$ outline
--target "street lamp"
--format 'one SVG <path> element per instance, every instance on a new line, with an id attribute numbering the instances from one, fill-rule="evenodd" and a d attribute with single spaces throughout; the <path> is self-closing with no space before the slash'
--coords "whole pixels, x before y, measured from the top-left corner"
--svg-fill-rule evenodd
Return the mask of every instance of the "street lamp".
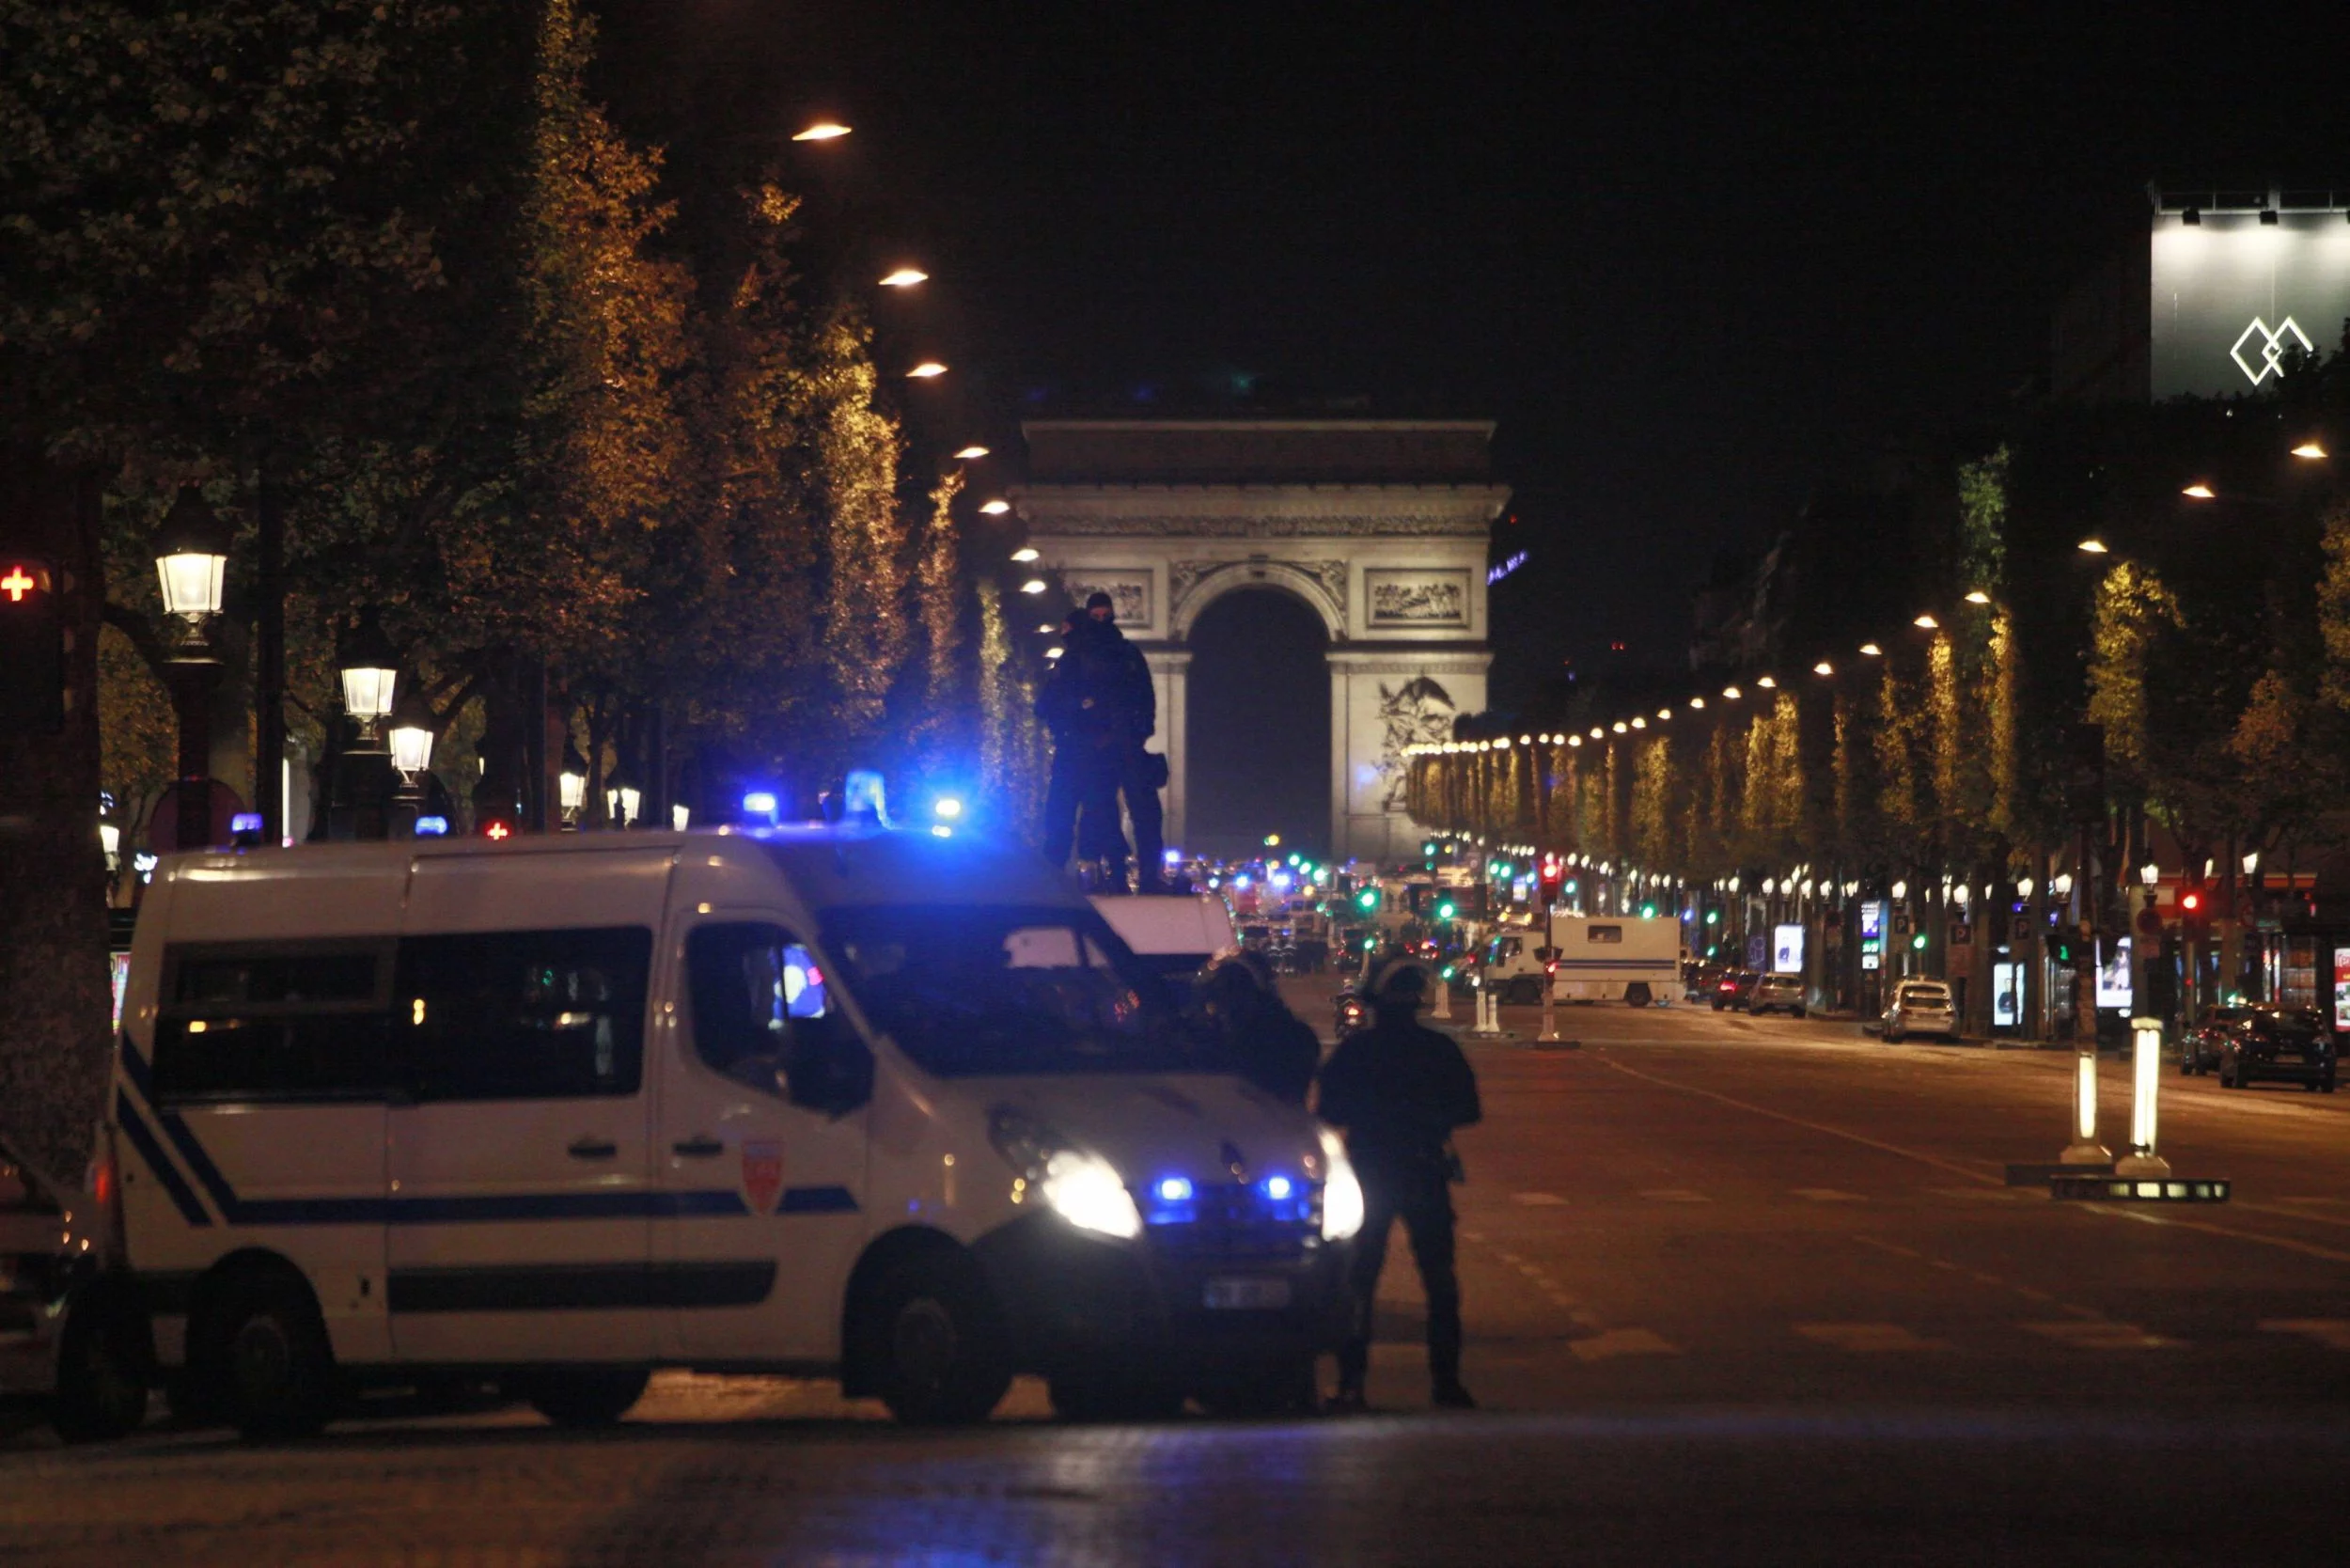
<path id="1" fill-rule="evenodd" d="M 574 826 L 585 803 L 589 766 L 573 741 L 567 736 L 557 776 L 558 803 L 563 823 L 568 826 Z"/>
<path id="2" fill-rule="evenodd" d="M 388 739 L 392 766 L 412 785 L 428 770 L 435 740 L 436 721 L 427 702 L 413 686 L 400 698 L 391 717 Z"/>
<path id="3" fill-rule="evenodd" d="M 158 527 L 152 545 L 165 613 L 184 621 L 181 646 L 201 647 L 205 624 L 221 611 L 227 558 L 232 542 L 232 530 L 204 500 L 199 489 L 192 484 L 183 487 Z"/>
<path id="4" fill-rule="evenodd" d="M 929 280 L 929 274 L 914 267 L 899 267 L 878 280 L 880 286 L 901 289 L 915 286 Z"/>
<path id="5" fill-rule="evenodd" d="M 985 458 L 990 455 L 990 448 L 984 446 L 975 444 L 964 447 L 952 454 L 957 461 L 973 461 Z"/>
<path id="6" fill-rule="evenodd" d="M 356 627 L 348 630 L 338 640 L 337 665 L 342 687 L 345 712 L 359 724 L 358 741 L 371 745 L 377 738 L 377 725 L 393 710 L 397 677 L 398 651 L 381 627 L 376 610 L 371 606 L 363 611 Z"/>
<path id="7" fill-rule="evenodd" d="M 2201 500 L 2215 499 L 2216 493 L 2208 484 L 2199 481 L 2183 488 L 2182 494 L 2187 497 Z"/>
<path id="8" fill-rule="evenodd" d="M 1991 599 L 1987 592 L 1981 589 L 1974 589 L 1966 593 L 1964 598 L 1966 603 L 1978 605 L 1987 605 L 1991 604 Z"/>
<path id="9" fill-rule="evenodd" d="M 2158 865 L 2151 861 L 2138 868 L 2138 874 L 2142 886 L 2151 889 L 2158 884 L 2160 874 Z"/>
<path id="10" fill-rule="evenodd" d="M 175 848 L 199 848 L 211 835 L 211 698 L 220 665 L 207 636 L 208 622 L 220 613 L 231 531 L 204 500 L 198 488 L 184 485 L 157 529 L 152 544 L 165 613 L 180 622 L 180 633 L 167 655 L 171 690 L 178 723 Z"/>
<path id="11" fill-rule="evenodd" d="M 2291 448 L 2291 455 L 2298 459 L 2309 461 L 2323 461 L 2330 455 L 2318 440 L 2311 439 Z"/>
<path id="12" fill-rule="evenodd" d="M 979 510 L 981 513 L 993 516 L 1008 513 L 1011 509 L 1010 502 L 1000 498 L 992 498 L 979 506 Z"/>
<path id="13" fill-rule="evenodd" d="M 623 760 L 607 779 L 605 792 L 608 816 L 618 825 L 623 828 L 634 825 L 637 819 L 642 800 L 642 789 L 634 771 Z"/>
<path id="14" fill-rule="evenodd" d="M 794 142 L 820 142 L 832 140 L 851 134 L 852 127 L 830 121 L 818 121 L 795 133 L 791 138 Z"/>
<path id="15" fill-rule="evenodd" d="M 1930 613 L 1924 613 L 1914 618 L 1912 624 L 1922 629 L 1935 630 L 1938 628 L 1938 619 Z"/>
<path id="16" fill-rule="evenodd" d="M 2108 553 L 2108 547 L 2099 539 L 2094 536 L 2081 540 L 2076 546 L 2079 552 L 2092 555 L 2104 555 Z"/>
<path id="17" fill-rule="evenodd" d="M 2247 877 L 2256 875 L 2261 857 L 2261 853 L 2257 849 L 2245 853 L 2241 857 L 2241 866 L 2244 873 Z"/>
<path id="18" fill-rule="evenodd" d="M 927 360 L 917 364 L 905 373 L 909 379 L 926 380 L 944 375 L 948 368 L 944 363 L 933 360 Z"/>

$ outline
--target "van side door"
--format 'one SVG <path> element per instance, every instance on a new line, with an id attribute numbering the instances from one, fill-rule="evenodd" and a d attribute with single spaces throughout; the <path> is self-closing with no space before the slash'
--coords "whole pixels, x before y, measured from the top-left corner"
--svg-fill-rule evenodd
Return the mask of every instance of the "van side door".
<path id="1" fill-rule="evenodd" d="M 870 1230 L 865 1212 L 868 1111 L 874 1066 L 870 1049 L 831 997 L 820 960 L 784 919 L 770 913 L 703 906 L 683 933 L 678 1021 L 661 1060 L 661 1181 L 669 1204 L 658 1257 L 674 1280 L 673 1353 L 710 1361 L 836 1360 L 846 1282 Z"/>
<path id="2" fill-rule="evenodd" d="M 394 1102 L 389 1120 L 388 1295 L 395 1349 L 403 1361 L 634 1361 L 652 1356 L 661 1316 L 650 1259 L 653 1194 L 645 1065 L 652 952 L 670 857 L 638 852 L 418 859 L 393 994 L 394 1059 L 405 1100 Z"/>

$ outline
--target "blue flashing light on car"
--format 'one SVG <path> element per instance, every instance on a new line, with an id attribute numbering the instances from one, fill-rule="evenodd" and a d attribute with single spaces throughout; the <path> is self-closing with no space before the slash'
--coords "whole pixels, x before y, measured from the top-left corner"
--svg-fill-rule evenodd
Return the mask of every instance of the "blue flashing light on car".
<path id="1" fill-rule="evenodd" d="M 1267 1197 L 1277 1201 L 1285 1200 L 1291 1197 L 1294 1189 L 1294 1184 L 1288 1177 L 1277 1174 L 1266 1178 L 1262 1184 L 1263 1191 Z"/>
<path id="2" fill-rule="evenodd" d="M 445 837 L 450 832 L 450 823 L 446 816 L 434 814 L 418 816 L 415 823 L 414 831 L 416 837 Z"/>
<path id="3" fill-rule="evenodd" d="M 1194 1195 L 1194 1186 L 1189 1179 L 1182 1176 L 1163 1177 L 1156 1184 L 1155 1194 L 1163 1202 L 1179 1203 L 1189 1200 Z"/>
<path id="4" fill-rule="evenodd" d="M 742 800 L 742 809 L 745 815 L 767 818 L 771 821 L 776 817 L 778 808 L 778 801 L 776 792 L 765 791 L 754 791 L 744 794 Z"/>
<path id="5" fill-rule="evenodd" d="M 942 820 L 950 822 L 960 818 L 964 811 L 964 805 L 959 797 L 951 795 L 942 795 L 933 804 L 933 814 Z"/>

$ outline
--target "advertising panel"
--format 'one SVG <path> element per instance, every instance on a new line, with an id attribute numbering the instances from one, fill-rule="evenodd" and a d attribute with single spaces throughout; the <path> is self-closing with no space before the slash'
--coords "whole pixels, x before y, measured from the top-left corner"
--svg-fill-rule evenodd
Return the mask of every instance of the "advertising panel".
<path id="1" fill-rule="evenodd" d="M 2131 960 L 2132 938 L 2099 939 L 2094 1005 L 2101 1010 L 2129 1010 L 2132 1003 Z"/>
<path id="2" fill-rule="evenodd" d="M 1993 964 L 1993 1024 L 1995 1027 L 2014 1027 L 2020 1018 L 2019 993 L 2022 981 L 2022 965 L 2013 962 L 1998 962 Z"/>
<path id="3" fill-rule="evenodd" d="M 2335 350 L 2350 307 L 2350 227 L 2340 206 L 2295 210 L 2288 204 L 2264 224 L 2259 211 L 2201 212 L 2192 225 L 2179 210 L 2156 212 L 2151 239 L 2150 388 L 2156 400 L 2181 394 L 2213 396 L 2246 393 L 2272 386 L 2286 353 Z"/>
<path id="4" fill-rule="evenodd" d="M 1774 928 L 1771 972 L 1778 974 L 1800 974 L 1804 966 L 1806 927 L 1800 924 L 1780 924 Z"/>
<path id="5" fill-rule="evenodd" d="M 2339 1030 L 2350 1029 L 2350 948 L 2338 948 L 2334 949 L 2333 959 L 2334 972 L 2334 1027 Z"/>

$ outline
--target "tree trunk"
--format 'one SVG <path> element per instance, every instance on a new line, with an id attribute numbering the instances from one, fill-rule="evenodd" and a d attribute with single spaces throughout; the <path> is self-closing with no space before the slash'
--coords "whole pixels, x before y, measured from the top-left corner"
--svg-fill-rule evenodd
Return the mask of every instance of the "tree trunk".
<path id="1" fill-rule="evenodd" d="M 96 474 L 69 472 L 31 450 L 17 447 L 0 457 L 0 539 L 53 567 L 66 635 L 66 713 L 61 733 L 0 734 L 0 1124 L 31 1158 L 61 1177 L 79 1176 L 102 1104 L 109 1055 L 109 996 L 103 862 L 95 829 L 100 783 L 96 653 L 104 589 L 98 546 L 100 491 Z"/>

